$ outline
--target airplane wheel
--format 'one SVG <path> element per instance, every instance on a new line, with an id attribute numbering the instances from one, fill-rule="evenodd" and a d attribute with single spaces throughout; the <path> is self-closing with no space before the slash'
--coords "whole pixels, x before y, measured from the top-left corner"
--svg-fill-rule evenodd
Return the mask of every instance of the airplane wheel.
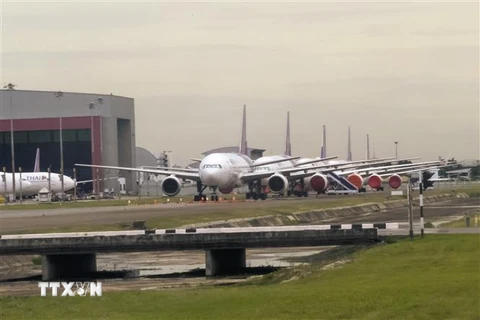
<path id="1" fill-rule="evenodd" d="M 219 198 L 217 194 L 214 198 L 215 198 L 214 201 L 218 202 L 219 200 Z"/>
<path id="2" fill-rule="evenodd" d="M 252 198 L 255 200 L 258 200 L 258 194 L 256 193 L 254 193 Z"/>
<path id="3" fill-rule="evenodd" d="M 291 196 L 292 194 L 292 192 L 291 191 L 287 191 L 287 196 Z"/>
<path id="4" fill-rule="evenodd" d="M 246 193 L 246 197 L 247 201 L 249 199 L 251 199 L 251 193 L 249 192 Z"/>
<path id="5" fill-rule="evenodd" d="M 308 197 L 308 191 L 304 191 L 303 195 L 304 197 Z"/>
<path id="6" fill-rule="evenodd" d="M 195 195 L 194 198 L 194 202 L 196 202 L 200 201 L 200 196 L 199 195 Z"/>

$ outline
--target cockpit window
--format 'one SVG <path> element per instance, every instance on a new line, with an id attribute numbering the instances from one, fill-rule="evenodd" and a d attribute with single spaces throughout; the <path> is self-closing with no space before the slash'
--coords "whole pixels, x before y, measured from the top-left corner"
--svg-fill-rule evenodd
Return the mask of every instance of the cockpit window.
<path id="1" fill-rule="evenodd" d="M 203 167 L 203 169 L 211 168 L 215 168 L 222 169 L 222 166 L 219 164 L 204 164 Z"/>

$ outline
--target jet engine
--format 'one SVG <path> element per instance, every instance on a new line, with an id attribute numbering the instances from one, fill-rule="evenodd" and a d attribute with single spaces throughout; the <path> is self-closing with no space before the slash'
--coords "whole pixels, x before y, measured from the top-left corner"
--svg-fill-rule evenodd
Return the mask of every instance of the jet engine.
<path id="1" fill-rule="evenodd" d="M 288 187 L 288 181 L 286 177 L 280 174 L 273 174 L 268 180 L 268 187 L 272 193 L 274 193 L 279 194 L 284 192 Z"/>
<path id="2" fill-rule="evenodd" d="M 393 174 L 393 175 L 389 177 L 388 181 L 389 185 L 392 189 L 396 189 L 400 187 L 402 183 L 402 178 L 397 174 Z"/>
<path id="3" fill-rule="evenodd" d="M 229 187 L 225 187 L 227 188 L 219 188 L 218 190 L 223 194 L 230 194 L 233 190 L 233 188 Z"/>
<path id="4" fill-rule="evenodd" d="M 313 190 L 317 192 L 319 192 L 323 191 L 327 188 L 328 184 L 328 180 L 326 176 L 318 173 L 317 173 L 312 176 L 308 178 L 305 179 L 306 184 Z"/>
<path id="5" fill-rule="evenodd" d="M 363 178 L 359 174 L 353 173 L 354 174 L 350 174 L 347 178 L 348 181 L 358 189 L 362 189 L 364 182 Z"/>
<path id="6" fill-rule="evenodd" d="M 163 180 L 161 187 L 164 194 L 168 196 L 174 196 L 178 194 L 181 191 L 182 185 L 180 181 L 176 176 L 172 175 L 170 175 Z"/>
<path id="7" fill-rule="evenodd" d="M 379 175 L 375 174 L 373 174 L 366 180 L 368 181 L 368 185 L 373 189 L 377 189 L 377 190 L 381 188 L 382 186 L 382 179 Z"/>

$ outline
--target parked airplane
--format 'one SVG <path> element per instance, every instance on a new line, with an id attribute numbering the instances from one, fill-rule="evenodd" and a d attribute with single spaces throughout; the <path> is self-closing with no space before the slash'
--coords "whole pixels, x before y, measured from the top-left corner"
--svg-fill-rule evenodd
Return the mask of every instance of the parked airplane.
<path id="1" fill-rule="evenodd" d="M 392 189 L 396 189 L 400 187 L 402 183 L 402 180 L 399 173 L 409 173 L 421 170 L 428 167 L 441 166 L 445 163 L 439 161 L 427 161 L 429 162 L 410 163 L 408 164 L 392 165 L 380 167 L 374 167 L 350 170 L 336 173 L 339 175 L 348 177 L 347 178 L 353 185 L 359 189 L 366 185 L 370 186 L 372 189 L 381 190 L 383 189 L 382 184 L 382 178 L 387 177 L 388 184 Z"/>
<path id="2" fill-rule="evenodd" d="M 239 153 L 217 153 L 209 154 L 200 161 L 198 171 L 192 172 L 181 170 L 173 170 L 136 168 L 82 164 L 76 164 L 76 166 L 112 169 L 168 175 L 163 181 L 161 187 L 164 194 L 171 196 L 177 195 L 180 191 L 182 186 L 180 179 L 186 179 L 196 181 L 198 194 L 194 196 L 194 201 L 198 201 L 206 198 L 203 193 L 207 187 L 211 189 L 211 200 L 218 201 L 217 190 L 225 194 L 232 192 L 234 188 L 242 187 L 250 182 L 268 177 L 276 173 L 269 171 L 257 172 L 254 168 L 268 164 L 284 162 L 297 159 L 300 157 L 286 157 L 259 164 L 253 162 L 247 155 L 246 126 L 246 108 L 244 105 L 243 114 L 242 137 L 239 149 Z M 301 168 L 289 168 L 278 171 L 287 174 L 304 170 Z"/>
<path id="3" fill-rule="evenodd" d="M 13 193 L 13 183 L 12 174 L 6 173 L 0 173 L 0 195 L 5 196 L 6 196 Z M 32 184 L 23 177 L 22 177 L 21 181 L 19 177 L 19 176 L 16 176 L 15 182 L 16 188 L 16 196 L 20 196 L 21 192 L 27 191 L 31 189 L 32 188 Z"/>
<path id="4" fill-rule="evenodd" d="M 22 185 L 22 195 L 29 196 L 37 194 L 43 188 L 49 189 L 49 185 L 51 192 L 58 193 L 62 191 L 60 174 L 56 173 L 50 173 L 50 184 L 48 177 L 49 176 L 48 172 L 24 172 L 21 174 L 22 178 L 22 183 L 25 181 L 28 183 L 27 185 L 23 184 Z M 75 186 L 75 181 L 71 178 L 67 176 L 64 176 L 64 190 L 67 191 L 73 189 Z M 18 181 L 20 180 L 20 173 L 15 173 L 16 189 L 17 196 L 19 193 L 19 185 Z M 12 173 L 6 173 L 7 181 L 12 181 Z"/>
<path id="5" fill-rule="evenodd" d="M 263 179 L 260 184 L 256 186 L 256 191 L 261 194 L 265 192 L 264 190 L 269 190 L 275 193 L 282 194 L 288 187 L 288 195 L 293 194 L 297 196 L 308 196 L 308 191 L 313 190 L 319 192 L 325 191 L 329 182 L 327 176 L 330 173 L 340 173 L 351 168 L 358 169 L 365 167 L 371 167 L 374 165 L 379 165 L 391 162 L 394 158 L 371 159 L 354 161 L 350 160 L 329 160 L 329 158 L 319 159 L 302 158 L 294 162 L 294 167 L 306 167 L 307 171 L 286 177 L 279 177 L 279 175 L 272 176 L 267 179 Z M 285 156 L 291 156 L 290 129 L 290 115 L 287 111 L 287 126 L 286 135 Z M 272 164 L 272 165 L 257 168 L 257 170 L 271 170 L 275 171 L 280 164 Z M 326 131 L 324 126 L 322 146 L 322 155 L 326 154 Z M 348 158 L 351 158 L 350 129 L 349 127 L 348 148 Z M 349 175 L 346 181 L 355 180 L 356 176 Z M 256 164 L 260 162 L 264 159 L 270 159 L 267 157 L 256 160 Z M 354 185 L 360 190 L 362 190 L 362 185 Z M 406 160 L 411 160 L 417 158 L 411 158 Z M 317 168 L 312 168 L 313 164 Z"/>

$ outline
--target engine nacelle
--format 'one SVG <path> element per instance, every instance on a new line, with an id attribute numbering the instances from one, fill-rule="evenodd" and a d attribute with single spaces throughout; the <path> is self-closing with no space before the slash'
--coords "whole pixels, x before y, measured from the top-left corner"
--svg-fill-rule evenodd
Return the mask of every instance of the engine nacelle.
<path id="1" fill-rule="evenodd" d="M 364 181 L 361 175 L 354 173 L 352 174 L 350 174 L 347 178 L 348 181 L 358 189 L 364 188 L 363 187 Z"/>
<path id="2" fill-rule="evenodd" d="M 163 180 L 161 186 L 163 193 L 168 196 L 174 196 L 178 194 L 181 190 L 182 186 L 181 182 L 176 176 L 172 175 L 170 175 Z"/>
<path id="3" fill-rule="evenodd" d="M 373 174 L 366 180 L 368 181 L 368 185 L 373 189 L 377 189 L 377 190 L 381 188 L 382 184 L 382 179 L 379 175 L 375 174 Z"/>
<path id="4" fill-rule="evenodd" d="M 267 184 L 269 189 L 272 193 L 279 194 L 283 193 L 288 187 L 288 182 L 287 178 L 283 175 L 279 174 L 273 174 L 268 180 L 268 184 Z"/>
<path id="5" fill-rule="evenodd" d="M 229 187 L 225 188 L 219 188 L 218 190 L 223 194 L 230 194 L 233 190 L 233 188 Z"/>
<path id="6" fill-rule="evenodd" d="M 305 183 L 306 183 L 308 187 L 317 192 L 325 191 L 328 185 L 328 180 L 326 176 L 318 173 L 317 173 L 312 176 L 305 179 Z"/>
<path id="7" fill-rule="evenodd" d="M 396 189 L 400 187 L 402 183 L 402 178 L 397 174 L 393 174 L 393 175 L 389 177 L 388 181 L 389 185 L 392 189 Z"/>

